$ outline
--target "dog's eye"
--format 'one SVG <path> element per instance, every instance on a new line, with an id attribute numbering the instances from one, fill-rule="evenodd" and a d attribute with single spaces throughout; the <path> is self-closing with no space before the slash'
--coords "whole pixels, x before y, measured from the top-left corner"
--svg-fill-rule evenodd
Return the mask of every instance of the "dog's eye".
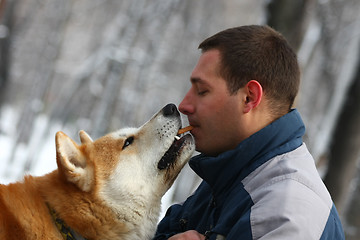
<path id="1" fill-rule="evenodd" d="M 132 144 L 134 140 L 134 137 L 130 137 L 125 140 L 122 150 L 123 149 Z"/>

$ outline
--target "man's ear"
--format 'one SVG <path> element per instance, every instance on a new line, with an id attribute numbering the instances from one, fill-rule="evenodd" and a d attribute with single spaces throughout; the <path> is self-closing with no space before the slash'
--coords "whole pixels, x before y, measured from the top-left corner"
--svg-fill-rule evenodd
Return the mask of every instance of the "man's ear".
<path id="1" fill-rule="evenodd" d="M 258 81 L 254 80 L 252 80 L 248 82 L 245 87 L 246 97 L 245 102 L 244 113 L 248 113 L 249 112 L 260 104 L 261 101 L 263 96 L 263 90 L 261 85 Z"/>
<path id="2" fill-rule="evenodd" d="M 86 192 L 90 191 L 93 183 L 93 171 L 92 167 L 88 166 L 87 162 L 86 157 L 83 153 L 78 145 L 70 138 L 62 132 L 56 132 L 56 149 L 58 169 L 60 173 L 64 175 L 67 181 L 74 183 L 77 187 Z"/>

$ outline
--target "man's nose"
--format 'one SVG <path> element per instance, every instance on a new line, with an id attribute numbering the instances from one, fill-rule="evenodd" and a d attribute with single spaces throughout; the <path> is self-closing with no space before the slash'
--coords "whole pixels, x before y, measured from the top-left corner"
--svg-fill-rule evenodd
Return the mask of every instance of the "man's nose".
<path id="1" fill-rule="evenodd" d="M 190 115 L 190 114 L 194 113 L 194 103 L 191 96 L 191 89 L 190 89 L 183 99 L 181 103 L 180 103 L 178 108 L 180 112 L 186 115 Z"/>

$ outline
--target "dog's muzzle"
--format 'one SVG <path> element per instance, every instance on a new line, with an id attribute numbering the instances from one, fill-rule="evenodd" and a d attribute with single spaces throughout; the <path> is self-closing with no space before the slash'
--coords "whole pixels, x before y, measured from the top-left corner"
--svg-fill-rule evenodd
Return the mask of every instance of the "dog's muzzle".
<path id="1" fill-rule="evenodd" d="M 174 135 L 174 140 L 172 144 L 169 148 L 165 153 L 158 163 L 158 169 L 162 170 L 165 169 L 169 168 L 171 165 L 175 163 L 177 158 L 181 153 L 182 150 L 185 145 L 193 143 L 193 137 L 189 134 L 187 134 L 183 136 L 182 137 Z M 176 105 L 172 104 L 167 104 L 162 110 L 163 115 L 167 117 L 176 117 L 180 118 L 180 114 L 178 110 L 177 109 Z M 181 128 L 181 124 L 178 129 L 177 130 Z"/>

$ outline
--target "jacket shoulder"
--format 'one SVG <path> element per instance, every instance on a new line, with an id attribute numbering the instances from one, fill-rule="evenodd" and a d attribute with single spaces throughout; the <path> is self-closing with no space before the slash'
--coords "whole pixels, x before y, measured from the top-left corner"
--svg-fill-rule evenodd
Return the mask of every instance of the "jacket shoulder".
<path id="1" fill-rule="evenodd" d="M 303 239 L 320 239 L 324 232 L 329 219 L 332 215 L 333 203 L 330 196 L 317 171 L 312 156 L 308 151 L 304 143 L 298 148 L 285 154 L 279 155 L 271 159 L 256 169 L 243 180 L 244 187 L 251 197 L 255 205 L 251 209 L 250 219 L 253 237 L 256 239 L 265 235 L 273 239 L 280 239 L 293 237 L 288 234 L 293 234 L 294 239 L 300 236 Z M 336 222 L 341 225 L 340 221 L 337 217 Z M 304 227 L 309 230 L 304 232 Z"/>

